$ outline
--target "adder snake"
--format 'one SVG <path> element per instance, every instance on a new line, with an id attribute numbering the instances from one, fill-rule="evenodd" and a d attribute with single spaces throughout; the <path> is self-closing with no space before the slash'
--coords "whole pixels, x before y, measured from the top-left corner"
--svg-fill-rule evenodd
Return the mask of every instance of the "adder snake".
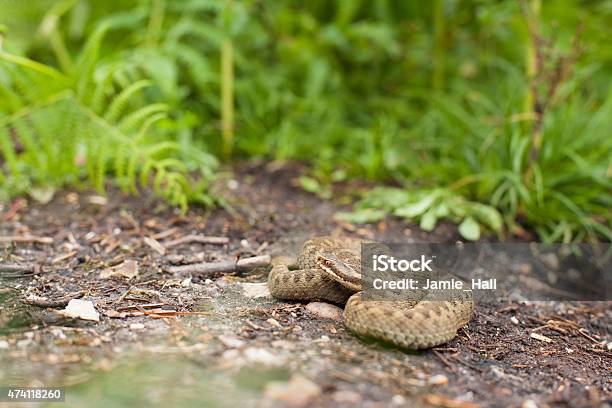
<path id="1" fill-rule="evenodd" d="M 284 258 L 276 258 L 268 278 L 268 287 L 273 297 L 281 299 L 310 301 L 319 300 L 345 305 L 344 312 L 344 322 L 347 328 L 355 334 L 388 342 L 400 347 L 410 349 L 421 349 L 443 344 L 455 337 L 458 329 L 467 324 L 471 317 L 474 305 L 471 292 L 450 296 L 442 300 L 428 300 L 428 295 L 417 301 L 362 300 L 361 286 L 359 241 L 327 237 L 320 237 L 307 240 L 299 251 L 296 264 L 298 270 L 289 270 L 290 263 Z"/>

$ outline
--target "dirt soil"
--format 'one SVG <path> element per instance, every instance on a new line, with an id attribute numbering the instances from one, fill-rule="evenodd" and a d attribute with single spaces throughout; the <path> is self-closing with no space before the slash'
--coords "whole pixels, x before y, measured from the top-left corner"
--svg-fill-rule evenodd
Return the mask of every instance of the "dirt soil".
<path id="1" fill-rule="evenodd" d="M 235 273 L 184 273 L 175 267 L 200 262 L 229 261 L 264 255 L 293 255 L 304 239 L 329 233 L 396 242 L 453 242 L 460 239 L 454 227 L 442 224 L 432 233 L 425 233 L 414 226 L 391 218 L 375 225 L 355 226 L 336 220 L 334 216 L 343 206 L 320 199 L 296 187 L 297 166 L 245 164 L 215 185 L 226 196 L 228 207 L 208 213 L 195 208 L 183 215 L 147 194 L 132 198 L 112 188 L 106 198 L 95 192 L 60 192 L 46 205 L 20 199 L 0 209 L 0 236 L 38 237 L 37 242 L 0 242 L 0 386 L 33 385 L 66 386 L 66 406 L 273 406 L 380 407 L 395 406 L 486 407 L 609 406 L 612 389 L 611 310 L 609 302 L 495 302 L 477 305 L 474 319 L 453 341 L 437 349 L 409 353 L 358 339 L 346 331 L 334 307 L 275 301 L 265 294 L 266 267 Z M 98 322 L 65 317 L 58 313 L 73 297 L 91 301 L 101 316 Z M 202 243 L 184 238 L 190 235 L 228 238 L 228 243 Z M 346 185 L 334 193 L 339 202 L 362 186 Z"/>

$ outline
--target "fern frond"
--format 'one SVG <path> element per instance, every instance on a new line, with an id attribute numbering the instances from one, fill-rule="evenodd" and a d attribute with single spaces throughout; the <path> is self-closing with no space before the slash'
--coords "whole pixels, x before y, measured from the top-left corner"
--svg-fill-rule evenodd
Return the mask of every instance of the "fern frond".
<path id="1" fill-rule="evenodd" d="M 128 115 L 119 123 L 119 127 L 123 132 L 128 134 L 134 131 L 142 125 L 146 123 L 147 119 L 153 117 L 157 114 L 166 113 L 169 109 L 168 105 L 160 103 L 156 104 L 152 104 L 144 107 Z"/>
<path id="2" fill-rule="evenodd" d="M 111 123 L 115 123 L 123 113 L 127 106 L 129 98 L 140 90 L 151 85 L 151 82 L 147 80 L 140 80 L 126 88 L 117 95 L 110 104 L 109 107 L 104 115 L 105 120 Z"/>

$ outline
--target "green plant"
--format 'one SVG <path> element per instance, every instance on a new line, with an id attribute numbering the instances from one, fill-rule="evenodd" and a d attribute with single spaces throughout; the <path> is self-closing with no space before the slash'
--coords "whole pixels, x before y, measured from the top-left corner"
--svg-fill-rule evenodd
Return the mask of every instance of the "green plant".
<path id="1" fill-rule="evenodd" d="M 334 182 L 358 178 L 399 185 L 416 196 L 442 190 L 441 200 L 473 202 L 496 208 L 510 232 L 520 225 L 536 231 L 544 241 L 610 240 L 610 75 L 612 71 L 612 52 L 607 33 L 612 12 L 610 0 L 596 0 L 581 4 L 569 0 L 508 2 L 486 2 L 479 0 L 438 0 L 434 2 L 357 2 L 229 0 L 225 1 L 109 0 L 38 0 L 34 2 L 5 2 L 0 19 L 14 34 L 3 43 L 14 60 L 16 56 L 41 63 L 39 75 L 52 67 L 73 82 L 64 86 L 44 80 L 42 95 L 50 96 L 67 89 L 78 103 L 89 108 L 90 101 L 76 84 L 82 76 L 111 83 L 109 99 L 143 79 L 151 82 L 128 99 L 127 111 L 164 103 L 166 117 L 153 124 L 136 149 L 168 142 L 174 147 L 156 154 L 152 162 L 176 158 L 187 167 L 166 170 L 183 175 L 199 170 L 208 181 L 215 168 L 213 154 L 228 160 L 254 156 L 278 160 L 298 160 L 309 164 L 311 170 L 301 178 L 303 188 L 329 199 Z M 83 71 L 77 56 L 101 26 L 110 24 L 90 72 Z M 130 181 L 118 161 L 134 154 L 111 147 L 106 148 L 105 174 Z M 23 147 L 13 129 L 3 145 L 13 144 L 14 159 L 2 159 L 6 179 L 8 166 L 24 167 Z M 0 98 L 0 114 L 11 116 L 36 102 Z M 382 203 L 369 212 L 373 218 L 392 210 Z M 429 227 L 433 218 L 425 212 L 414 217 Z M 1 82 L 9 83 L 14 73 L 3 70 Z M 453 213 L 446 218 L 462 222 L 467 218 Z M 64 185 L 80 181 L 80 177 L 65 178 Z M 471 217 L 481 225 L 496 229 L 476 217 Z M 20 183 L 34 179 L 26 172 Z M 45 184 L 43 171 L 35 183 Z M 83 144 L 76 135 L 77 153 Z M 147 170 L 143 160 L 137 168 Z M 584 27 L 576 39 L 578 26 Z"/>
<path id="2" fill-rule="evenodd" d="M 206 184 L 217 161 L 205 152 L 184 149 L 165 135 L 164 128 L 173 125 L 169 105 L 153 101 L 146 92 L 160 84 L 146 78 L 148 73 L 132 61 L 104 61 L 100 54 L 101 45 L 109 30 L 131 23 L 133 16 L 121 16 L 100 22 L 92 33 L 75 61 L 64 55 L 63 70 L 0 50 L 0 92 L 3 96 L 0 120 L 0 152 L 4 160 L 4 171 L 0 171 L 3 193 L 12 195 L 26 192 L 34 186 L 80 185 L 84 179 L 100 190 L 104 190 L 108 172 L 112 173 L 123 191 L 136 192 L 137 178 L 142 186 L 152 185 L 155 192 L 165 197 L 171 203 L 186 209 L 188 202 L 200 202 L 209 206 L 214 202 L 206 193 Z M 195 169 L 184 163 L 196 163 L 201 175 L 195 182 L 190 174 Z M 56 44 L 57 49 L 64 50 L 65 46 Z"/>
<path id="3" fill-rule="evenodd" d="M 358 203 L 354 212 L 344 213 L 338 213 L 339 217 L 350 222 L 364 223 L 377 221 L 383 218 L 388 213 L 412 221 L 419 220 L 421 229 L 428 231 L 433 230 L 439 220 L 447 220 L 459 224 L 459 232 L 467 240 L 478 240 L 481 236 L 481 225 L 496 233 L 501 233 L 503 221 L 498 211 L 493 207 L 476 202 L 466 200 L 464 197 L 450 190 L 440 188 L 428 190 L 423 189 L 410 191 L 394 188 L 377 188 L 367 193 L 365 198 Z"/>

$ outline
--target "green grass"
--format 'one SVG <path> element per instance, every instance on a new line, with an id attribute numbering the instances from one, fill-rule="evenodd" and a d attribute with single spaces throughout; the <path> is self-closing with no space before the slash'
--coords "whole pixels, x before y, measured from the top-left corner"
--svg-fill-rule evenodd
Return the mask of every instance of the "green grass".
<path id="1" fill-rule="evenodd" d="M 612 92 L 612 48 L 609 44 L 612 1 L 528 0 L 521 2 L 485 2 L 477 0 L 441 0 L 433 2 L 304 2 L 142 0 L 95 2 L 85 0 L 37 1 L 3 3 L 0 66 L 0 167 L 1 190 L 6 198 L 40 186 L 96 186 L 101 189 L 109 181 L 134 192 L 137 179 L 183 209 L 189 203 L 215 204 L 206 187 L 215 174 L 217 157 L 229 161 L 250 157 L 302 160 L 310 164 L 311 172 L 300 179 L 306 189 L 330 199 L 332 183 L 358 177 L 402 186 L 403 202 L 386 201 L 377 189 L 357 205 L 357 220 L 392 213 L 417 221 L 428 230 L 441 218 L 458 223 L 467 238 L 474 239 L 485 229 L 500 234 L 522 226 L 534 230 L 545 241 L 610 240 Z M 433 194 L 437 198 L 417 214 L 399 210 Z"/>

